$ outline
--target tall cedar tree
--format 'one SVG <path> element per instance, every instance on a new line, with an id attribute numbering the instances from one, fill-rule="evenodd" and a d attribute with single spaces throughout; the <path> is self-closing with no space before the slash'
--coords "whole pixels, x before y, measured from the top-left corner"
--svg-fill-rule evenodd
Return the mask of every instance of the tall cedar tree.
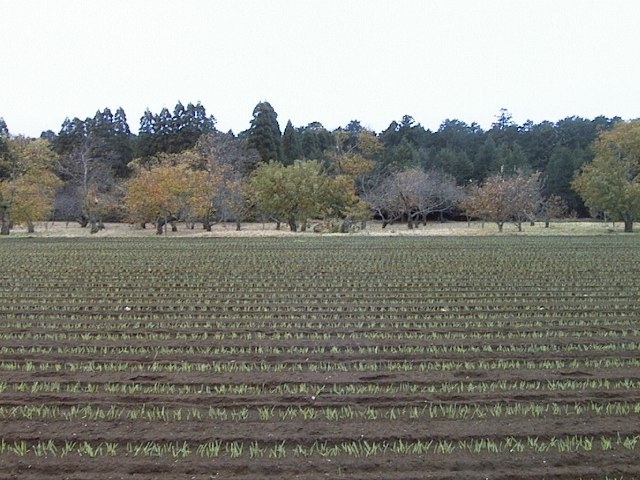
<path id="1" fill-rule="evenodd" d="M 253 110 L 253 116 L 247 139 L 248 147 L 257 150 L 263 163 L 268 163 L 272 161 L 283 162 L 283 157 L 281 133 L 277 119 L 277 115 L 272 106 L 267 102 L 259 102 Z"/>
<path id="2" fill-rule="evenodd" d="M 303 155 L 298 131 L 293 126 L 291 121 L 289 120 L 285 128 L 282 138 L 283 162 L 285 165 L 289 165 L 293 164 L 295 160 L 301 159 Z"/>

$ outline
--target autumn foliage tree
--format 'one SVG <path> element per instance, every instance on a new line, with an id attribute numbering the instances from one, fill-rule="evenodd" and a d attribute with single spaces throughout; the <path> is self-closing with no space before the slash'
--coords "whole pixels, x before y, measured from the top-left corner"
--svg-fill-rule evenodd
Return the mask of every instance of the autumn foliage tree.
<path id="1" fill-rule="evenodd" d="M 191 170 L 187 163 L 161 163 L 149 169 L 143 168 L 138 170 L 134 176 L 126 182 L 126 194 L 124 200 L 124 204 L 131 220 L 139 223 L 154 222 L 158 234 L 162 234 L 166 229 L 167 224 L 176 220 L 187 219 L 203 215 L 209 207 L 206 177 L 206 172 Z"/>
<path id="2" fill-rule="evenodd" d="M 50 148 L 47 141 L 42 139 L 34 140 L 23 137 L 7 138 L 7 151 L 3 159 L 3 170 L 8 171 L 8 176 L 0 181 L 0 207 L 2 211 L 2 221 L 1 234 L 8 235 L 12 224 L 25 224 L 29 232 L 34 232 L 34 222 L 48 219 L 52 211 L 54 198 L 57 190 L 62 183 L 52 170 L 52 164 L 57 156 Z"/>
<path id="3" fill-rule="evenodd" d="M 501 233 L 506 222 L 513 222 L 521 232 L 523 222 L 534 219 L 539 208 L 541 200 L 541 186 L 539 173 L 535 173 L 528 176 L 522 175 L 511 176 L 495 175 L 491 176 L 480 186 L 472 187 L 467 194 L 459 203 L 459 207 L 470 216 L 496 223 Z"/>

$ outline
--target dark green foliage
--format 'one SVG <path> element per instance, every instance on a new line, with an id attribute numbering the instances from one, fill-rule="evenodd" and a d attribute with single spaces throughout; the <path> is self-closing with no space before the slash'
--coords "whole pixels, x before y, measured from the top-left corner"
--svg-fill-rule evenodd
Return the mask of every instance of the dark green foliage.
<path id="1" fill-rule="evenodd" d="M 300 136 L 297 130 L 293 126 L 291 121 L 289 120 L 285 128 L 282 138 L 283 162 L 286 165 L 291 165 L 296 159 L 301 159 L 303 155 L 300 140 Z"/>
<path id="2" fill-rule="evenodd" d="M 503 173 L 509 175 L 514 174 L 519 172 L 524 173 L 529 173 L 531 170 L 528 160 L 523 150 L 518 143 L 506 144 L 508 143 L 503 143 L 498 146 L 496 151 L 497 155 L 491 168 L 491 173 Z"/>
<path id="3" fill-rule="evenodd" d="M 498 155 L 496 143 L 490 135 L 479 149 L 475 157 L 473 177 L 476 183 L 481 183 L 491 172 L 492 165 L 496 164 Z"/>
<path id="4" fill-rule="evenodd" d="M 282 162 L 283 157 L 281 133 L 277 118 L 277 114 L 271 105 L 267 102 L 260 102 L 255 107 L 253 113 L 253 117 L 251 121 L 251 126 L 247 134 L 247 142 L 249 147 L 258 151 L 262 162 L 267 163 L 271 161 Z"/>
<path id="5" fill-rule="evenodd" d="M 7 159 L 8 153 L 8 145 L 7 141 L 9 136 L 9 132 L 6 123 L 2 117 L 0 117 L 0 180 L 4 179 L 9 177 L 10 173 L 10 169 L 8 165 Z"/>
<path id="6" fill-rule="evenodd" d="M 199 101 L 196 105 L 189 103 L 186 107 L 179 101 L 174 108 L 173 115 L 165 106 L 157 116 L 147 109 L 140 119 L 140 127 L 135 149 L 135 157 L 143 158 L 152 156 L 161 153 L 179 153 L 194 147 L 201 135 L 215 131 L 216 119 L 212 116 L 207 116 L 204 106 Z"/>
<path id="7" fill-rule="evenodd" d="M 545 121 L 538 124 L 528 121 L 522 127 L 519 142 L 533 170 L 544 170 L 548 162 L 557 143 L 557 133 L 553 123 Z"/>
<path id="8" fill-rule="evenodd" d="M 453 177 L 458 185 L 463 185 L 473 178 L 474 170 L 474 166 L 472 162 L 464 151 L 458 150 L 451 148 L 444 148 L 435 155 L 435 160 L 432 168 L 445 172 Z"/>
<path id="9" fill-rule="evenodd" d="M 330 148 L 335 149 L 334 141 L 331 133 L 319 122 L 313 122 L 300 129 L 301 147 L 304 158 L 309 159 L 323 159 L 325 151 Z"/>
<path id="10" fill-rule="evenodd" d="M 557 195 L 564 199 L 570 211 L 575 211 L 583 215 L 587 213 L 583 203 L 579 196 L 571 187 L 571 182 L 576 172 L 586 159 L 583 151 L 579 149 L 573 149 L 563 146 L 559 146 L 553 152 L 547 166 L 546 170 L 544 190 L 546 196 Z"/>
<path id="11" fill-rule="evenodd" d="M 124 110 L 120 107 L 114 115 L 108 107 L 101 111 L 97 111 L 94 117 L 83 120 L 76 117 L 71 120 L 66 118 L 58 135 L 47 135 L 44 131 L 42 136 L 49 138 L 53 148 L 59 155 L 71 155 L 79 149 L 87 149 L 87 153 L 92 157 L 100 159 L 111 169 L 116 176 L 127 176 L 127 164 L 133 159 L 133 137 L 129 128 Z"/>

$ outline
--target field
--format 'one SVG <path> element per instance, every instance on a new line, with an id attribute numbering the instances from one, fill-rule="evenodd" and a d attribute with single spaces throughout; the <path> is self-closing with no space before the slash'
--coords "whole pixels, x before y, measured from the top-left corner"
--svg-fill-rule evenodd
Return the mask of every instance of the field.
<path id="1" fill-rule="evenodd" d="M 166 479 L 338 479 L 640 479 L 640 251 L 637 235 L 555 236 L 380 237 L 373 236 L 301 236 L 250 238 L 7 238 L 0 243 L 0 479 Z"/>

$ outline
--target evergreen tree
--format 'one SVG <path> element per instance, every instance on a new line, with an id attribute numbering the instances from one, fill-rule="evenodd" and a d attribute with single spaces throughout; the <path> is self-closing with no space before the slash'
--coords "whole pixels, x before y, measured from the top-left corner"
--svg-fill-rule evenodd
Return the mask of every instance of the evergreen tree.
<path id="1" fill-rule="evenodd" d="M 568 208 L 580 214 L 587 214 L 583 203 L 580 197 L 571 187 L 571 182 L 575 174 L 584 162 L 585 155 L 583 151 L 579 149 L 571 149 L 567 147 L 561 146 L 554 150 L 547 165 L 544 186 L 545 196 L 557 195 L 563 199 L 566 203 Z"/>
<path id="2" fill-rule="evenodd" d="M 290 165 L 294 163 L 294 161 L 302 158 L 302 150 L 298 131 L 293 126 L 291 121 L 289 120 L 286 126 L 282 137 L 283 159 L 283 163 L 286 165 Z"/>
<path id="3" fill-rule="evenodd" d="M 476 182 L 481 183 L 491 172 L 491 167 L 497 163 L 497 156 L 498 156 L 496 143 L 490 135 L 487 138 L 476 154 L 474 162 L 474 166 L 473 177 Z"/>
<path id="4" fill-rule="evenodd" d="M 3 118 L 0 116 L 0 180 L 10 177 L 10 168 L 8 160 L 9 148 L 8 142 L 9 138 L 9 132 L 6 124 Z"/>
<path id="5" fill-rule="evenodd" d="M 455 178 L 457 185 L 465 185 L 469 180 L 473 178 L 473 164 L 469 159 L 466 153 L 463 151 L 450 148 L 446 148 L 439 151 L 435 156 L 435 168 L 448 174 Z"/>
<path id="6" fill-rule="evenodd" d="M 530 173 L 531 169 L 526 156 L 518 143 L 506 144 L 508 143 L 503 143 L 497 146 L 496 152 L 497 154 L 494 163 L 491 167 L 491 172 L 509 175 L 518 173 L 522 174 L 526 174 Z"/>
<path id="7" fill-rule="evenodd" d="M 307 126 L 300 129 L 301 147 L 304 158 L 309 159 L 323 159 L 325 150 L 335 147 L 332 134 L 319 122 L 310 122 Z"/>
<path id="8" fill-rule="evenodd" d="M 283 157 L 282 148 L 281 131 L 277 119 L 277 114 L 271 105 L 267 102 L 259 102 L 253 110 L 253 117 L 251 121 L 251 126 L 248 132 L 247 138 L 248 146 L 258 151 L 261 158 L 262 162 L 267 163 L 271 161 L 282 162 Z"/>
<path id="9" fill-rule="evenodd" d="M 521 128 L 521 134 L 518 142 L 521 146 L 528 159 L 528 162 L 534 170 L 541 171 L 545 169 L 557 143 L 557 132 L 552 122 L 545 121 L 538 124 L 528 121 Z"/>
<path id="10" fill-rule="evenodd" d="M 155 115 L 148 109 L 146 109 L 143 115 L 140 119 L 138 134 L 135 144 L 135 157 L 142 158 L 146 158 L 154 155 L 158 151 L 155 144 L 156 137 L 155 136 L 156 131 L 155 130 L 156 122 Z"/>
<path id="11" fill-rule="evenodd" d="M 71 120 L 67 117 L 63 122 L 61 129 L 53 143 L 53 148 L 56 153 L 61 154 L 68 154 L 81 145 L 84 141 L 87 134 L 87 127 L 85 122 L 76 117 Z"/>

